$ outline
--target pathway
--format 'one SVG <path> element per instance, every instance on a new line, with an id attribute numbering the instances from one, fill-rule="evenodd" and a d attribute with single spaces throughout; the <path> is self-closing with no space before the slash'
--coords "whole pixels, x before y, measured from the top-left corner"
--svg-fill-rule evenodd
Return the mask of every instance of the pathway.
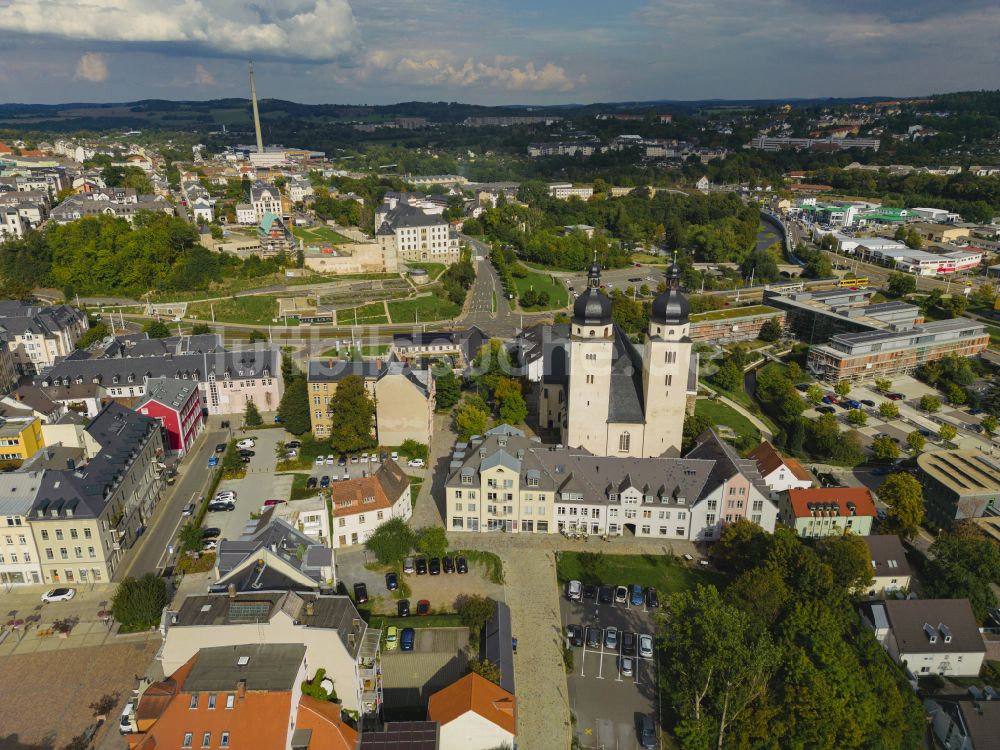
<path id="1" fill-rule="evenodd" d="M 441 506 L 435 498 L 444 498 L 444 484 L 449 473 L 450 455 L 457 439 L 456 435 L 452 428 L 452 415 L 448 414 L 434 414 L 434 432 L 431 439 L 424 481 L 419 492 L 411 521 L 411 527 L 415 529 L 443 525 Z"/>
<path id="2" fill-rule="evenodd" d="M 707 391 L 712 394 L 723 403 L 732 408 L 750 421 L 754 426 L 760 430 L 762 440 L 773 441 L 773 434 L 770 428 L 757 416 L 743 406 L 729 398 L 719 393 L 703 382 L 699 381 L 698 387 Z"/>

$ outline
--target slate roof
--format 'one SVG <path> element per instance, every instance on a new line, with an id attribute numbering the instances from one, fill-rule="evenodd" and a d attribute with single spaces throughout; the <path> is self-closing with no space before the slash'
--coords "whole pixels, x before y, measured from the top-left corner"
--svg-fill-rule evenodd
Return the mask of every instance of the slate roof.
<path id="1" fill-rule="evenodd" d="M 437 214 L 429 214 L 417 207 L 400 202 L 396 207 L 388 212 L 378 230 L 378 234 L 394 234 L 398 229 L 446 225 L 443 215 Z"/>
<path id="2" fill-rule="evenodd" d="M 892 599 L 882 602 L 900 654 L 923 653 L 984 653 L 986 648 L 968 599 Z M 925 623 L 935 629 L 937 635 L 936 642 L 932 644 L 924 628 Z M 952 642 L 946 643 L 938 624 L 944 624 L 950 632 Z"/>
<path id="3" fill-rule="evenodd" d="M 246 644 L 246 645 L 212 647 L 200 649 L 192 667 L 184 680 L 181 688 L 182 692 L 222 692 L 235 690 L 241 681 L 245 681 L 247 691 L 283 692 L 292 690 L 298 672 L 307 648 L 301 644 Z"/>
<path id="4" fill-rule="evenodd" d="M 59 409 L 59 406 L 55 403 L 40 389 L 31 385 L 23 385 L 8 394 L 9 398 L 30 409 L 41 414 L 48 415 Z"/>
<path id="5" fill-rule="evenodd" d="M 181 380 L 165 378 L 154 378 L 147 382 L 146 395 L 136 407 L 136 410 L 150 401 L 154 401 L 176 411 L 181 409 L 188 400 L 193 392 L 198 389 L 197 383 L 189 380 Z"/>
<path id="6" fill-rule="evenodd" d="M 24 304 L 18 301 L 0 301 L 0 337 L 6 338 L 3 334 L 20 335 L 27 333 L 50 336 L 73 326 L 82 324 L 85 319 L 84 313 L 68 305 L 57 305 L 46 307 Z"/>
<path id="7" fill-rule="evenodd" d="M 714 461 L 714 465 L 707 483 L 710 491 L 738 473 L 747 477 L 765 497 L 770 497 L 770 491 L 764 481 L 754 460 L 741 458 L 731 445 L 718 437 L 714 431 L 710 429 L 704 432 L 697 438 L 695 447 L 687 454 L 686 459 L 705 459 Z"/>
<path id="8" fill-rule="evenodd" d="M 20 471 L 18 472 L 0 473 L 0 516 L 26 516 L 29 512 L 42 485 L 42 471 Z"/>
<path id="9" fill-rule="evenodd" d="M 863 537 L 868 548 L 873 567 L 873 573 L 874 577 L 897 576 L 911 576 L 911 570 L 905 555 L 905 550 L 898 536 L 894 535 L 871 535 Z"/>
<path id="10" fill-rule="evenodd" d="M 404 376 L 426 396 L 429 392 L 429 370 L 411 368 L 407 363 L 392 359 L 381 363 L 375 360 L 350 361 L 349 360 L 313 360 L 309 361 L 308 382 L 338 382 L 350 375 L 356 375 L 365 380 L 379 380 L 390 375 Z"/>
<path id="11" fill-rule="evenodd" d="M 218 544 L 216 565 L 220 579 L 229 575 L 248 559 L 257 556 L 258 552 L 265 549 L 278 556 L 283 562 L 314 582 L 316 589 L 325 584 L 321 569 L 333 566 L 333 551 L 297 530 L 282 519 L 273 518 L 273 510 L 261 515 L 256 531 L 238 540 L 221 539 Z M 290 581 L 287 576 L 274 566 L 266 565 L 262 573 L 254 566 L 247 567 L 240 578 L 229 582 L 236 585 L 238 591 L 298 588 L 302 585 L 295 581 Z M 300 547 L 305 549 L 300 559 L 299 553 Z"/>
<path id="12" fill-rule="evenodd" d="M 971 747 L 976 750 L 1000 748 L 1000 700 L 977 700 L 956 696 L 952 698 L 944 697 L 931 698 L 957 722 L 965 728 L 964 734 L 972 741 Z"/>

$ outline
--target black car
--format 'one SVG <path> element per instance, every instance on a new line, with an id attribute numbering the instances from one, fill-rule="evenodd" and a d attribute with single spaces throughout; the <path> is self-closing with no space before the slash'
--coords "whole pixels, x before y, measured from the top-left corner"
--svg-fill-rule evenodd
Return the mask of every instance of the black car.
<path id="1" fill-rule="evenodd" d="M 456 569 L 457 573 L 462 574 L 468 573 L 468 565 L 466 559 L 463 557 L 456 557 Z"/>
<path id="2" fill-rule="evenodd" d="M 567 626 L 567 636 L 569 641 L 572 646 L 583 646 L 583 635 L 581 627 L 572 623 Z"/>
<path id="3" fill-rule="evenodd" d="M 655 588 L 649 587 L 646 592 L 646 606 L 650 609 L 655 609 L 659 607 L 659 600 Z"/>
<path id="4" fill-rule="evenodd" d="M 331 481 L 329 475 L 325 475 L 320 478 L 319 486 L 322 488 L 326 488 L 330 486 Z"/>
<path id="5" fill-rule="evenodd" d="M 422 575 L 427 574 L 428 570 L 428 566 L 426 558 L 418 558 L 415 563 L 416 575 Z"/>
<path id="6" fill-rule="evenodd" d="M 217 538 L 221 533 L 221 529 L 214 527 L 209 527 L 202 529 L 201 536 L 202 534 L 202 539 L 206 539 Z"/>
<path id="7" fill-rule="evenodd" d="M 603 585 L 599 587 L 598 596 L 598 601 L 603 604 L 612 604 L 614 597 L 614 588 L 611 586 Z"/>
<path id="8" fill-rule="evenodd" d="M 455 566 L 453 558 L 449 557 L 444 557 L 442 561 L 443 572 L 447 574 L 454 572 Z"/>
<path id="9" fill-rule="evenodd" d="M 862 405 L 874 408 L 876 405 L 874 401 L 869 399 L 861 399 L 860 402 Z"/>
<path id="10" fill-rule="evenodd" d="M 301 447 L 301 441 L 295 440 L 291 440 L 293 441 L 289 441 L 284 445 L 288 449 L 297 449 Z"/>
<path id="11" fill-rule="evenodd" d="M 366 584 L 362 582 L 363 583 L 355 583 L 353 587 L 356 604 L 361 604 L 368 601 L 368 594 Z"/>
<path id="12" fill-rule="evenodd" d="M 820 406 L 816 408 L 817 412 L 825 414 L 830 414 L 836 411 L 833 406 Z"/>
<path id="13" fill-rule="evenodd" d="M 342 467 L 347 465 L 347 460 L 345 456 L 341 455 L 338 460 L 337 465 Z"/>
<path id="14" fill-rule="evenodd" d="M 239 452 L 240 456 L 245 457 L 251 457 L 255 455 L 255 451 L 247 449 L 241 449 Z"/>
<path id="15" fill-rule="evenodd" d="M 636 648 L 636 638 L 634 633 L 630 632 L 623 632 L 621 635 L 621 654 L 624 656 L 635 656 Z"/>
<path id="16" fill-rule="evenodd" d="M 408 600 L 404 599 L 398 601 L 397 606 L 397 615 L 400 617 L 408 617 L 410 614 L 410 605 Z"/>
<path id="17" fill-rule="evenodd" d="M 807 383 L 800 383 L 795 385 L 795 388 L 801 392 L 807 392 L 811 384 Z"/>
<path id="18" fill-rule="evenodd" d="M 601 645 L 601 640 L 602 632 L 601 628 L 595 627 L 587 627 L 586 632 L 586 642 L 588 648 L 599 649 Z"/>
<path id="19" fill-rule="evenodd" d="M 225 443 L 221 443 L 216 445 L 215 450 L 216 453 L 223 453 L 227 450 L 227 446 Z"/>
<path id="20" fill-rule="evenodd" d="M 439 575 L 441 572 L 441 562 L 439 558 L 431 558 L 429 561 L 429 575 Z"/>
<path id="21" fill-rule="evenodd" d="M 235 510 L 235 504 L 230 502 L 216 502 L 208 504 L 208 512 L 226 512 Z"/>
<path id="22" fill-rule="evenodd" d="M 380 462 L 385 462 L 388 458 L 388 453 L 384 451 L 380 453 Z"/>
<path id="23" fill-rule="evenodd" d="M 584 584 L 582 588 L 582 599 L 588 599 L 592 600 L 596 599 L 597 593 L 597 586 L 593 584 Z"/>
<path id="24" fill-rule="evenodd" d="M 318 479 L 314 476 L 310 476 L 307 480 L 307 489 L 316 488 L 318 483 Z"/>
<path id="25" fill-rule="evenodd" d="M 396 572 L 388 572 L 385 577 L 387 590 L 393 591 L 398 589 L 398 578 Z"/>

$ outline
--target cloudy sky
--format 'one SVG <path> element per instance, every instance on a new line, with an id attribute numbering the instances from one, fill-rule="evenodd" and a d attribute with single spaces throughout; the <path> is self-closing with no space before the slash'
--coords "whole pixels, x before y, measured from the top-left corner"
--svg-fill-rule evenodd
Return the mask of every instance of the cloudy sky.
<path id="1" fill-rule="evenodd" d="M 0 102 L 124 101 L 144 98 L 193 99 L 247 96 L 246 58 L 255 59 L 259 95 L 313 103 L 386 103 L 411 100 L 446 100 L 487 104 L 579 102 L 664 99 L 914 95 L 963 89 L 1000 88 L 1000 4 L 995 0 L 838 0 L 539 0 L 89 0 L 0 0 Z"/>

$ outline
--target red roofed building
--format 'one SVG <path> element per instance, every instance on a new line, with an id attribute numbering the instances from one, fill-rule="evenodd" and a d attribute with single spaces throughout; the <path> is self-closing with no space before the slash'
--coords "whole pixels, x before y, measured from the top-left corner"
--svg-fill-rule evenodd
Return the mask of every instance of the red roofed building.
<path id="1" fill-rule="evenodd" d="M 164 443 L 168 450 L 183 455 L 189 450 L 203 427 L 202 410 L 198 381 L 168 378 L 153 378 L 148 381 L 145 397 L 136 408 L 139 413 L 157 419 L 161 424 L 165 433 Z"/>
<path id="2" fill-rule="evenodd" d="M 870 491 L 866 488 L 851 488 L 837 487 L 831 488 L 791 489 L 781 493 L 779 497 L 779 520 L 786 525 L 792 527 L 800 537 L 820 537 L 840 535 L 850 532 L 862 536 L 870 535 L 876 510 Z"/>
<path id="3" fill-rule="evenodd" d="M 514 695 L 477 674 L 471 673 L 430 696 L 428 707 L 428 719 L 440 725 L 440 750 L 486 750 L 506 744 L 513 747 L 516 731 L 516 701 Z"/>
<path id="4" fill-rule="evenodd" d="M 808 488 L 812 487 L 813 477 L 796 459 L 781 455 L 768 441 L 764 441 L 749 453 L 747 457 L 754 460 L 765 483 L 773 492 L 779 492 L 791 489 Z"/>

